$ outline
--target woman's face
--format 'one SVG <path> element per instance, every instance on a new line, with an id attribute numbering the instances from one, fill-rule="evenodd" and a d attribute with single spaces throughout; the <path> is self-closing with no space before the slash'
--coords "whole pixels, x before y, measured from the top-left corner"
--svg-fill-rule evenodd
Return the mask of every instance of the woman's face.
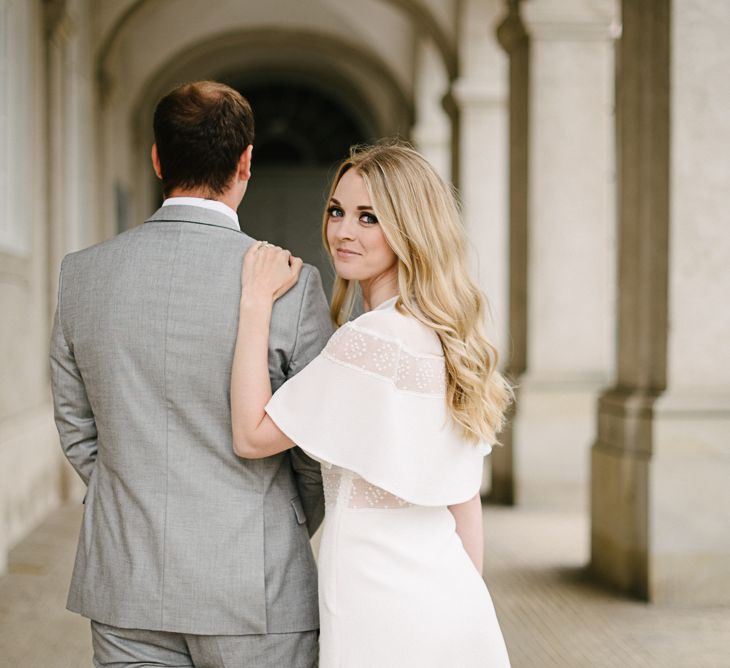
<path id="1" fill-rule="evenodd" d="M 396 273 L 397 257 L 388 244 L 372 208 L 372 203 L 363 179 L 357 170 L 351 168 L 342 176 L 328 205 L 327 239 L 337 275 L 345 280 L 371 281 Z"/>

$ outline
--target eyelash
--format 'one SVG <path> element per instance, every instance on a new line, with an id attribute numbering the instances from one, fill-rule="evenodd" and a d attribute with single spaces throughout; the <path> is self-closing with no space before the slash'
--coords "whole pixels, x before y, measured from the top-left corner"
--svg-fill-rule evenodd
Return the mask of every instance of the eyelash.
<path id="1" fill-rule="evenodd" d="M 364 225 L 369 226 L 375 225 L 379 222 L 376 216 L 371 213 L 363 212 L 359 219 Z M 340 207 L 332 206 L 327 209 L 328 216 L 331 218 L 340 218 L 344 216 L 344 213 Z M 367 218 L 371 220 L 363 220 L 363 218 Z"/>

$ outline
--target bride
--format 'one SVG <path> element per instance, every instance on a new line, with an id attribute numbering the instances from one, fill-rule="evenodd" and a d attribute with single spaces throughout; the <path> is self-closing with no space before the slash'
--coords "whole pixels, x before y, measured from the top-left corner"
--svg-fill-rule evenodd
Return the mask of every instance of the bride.
<path id="1" fill-rule="evenodd" d="M 502 422 L 512 392 L 495 368 L 497 355 L 482 331 L 483 298 L 466 272 L 462 231 L 455 197 L 425 159 L 408 146 L 394 145 L 356 149 L 340 166 L 331 188 L 322 234 L 337 271 L 331 312 L 338 329 L 321 354 L 272 396 L 267 364 L 267 340 L 273 301 L 296 282 L 302 261 L 262 241 L 248 252 L 243 265 L 240 330 L 247 333 L 236 344 L 231 389 L 234 448 L 242 458 L 263 458 L 297 445 L 322 464 L 326 510 L 319 556 L 320 666 L 324 668 L 448 667 L 503 668 L 510 663 L 488 591 L 481 576 L 483 541 L 479 491 L 483 456 L 488 453 Z M 366 313 L 348 323 L 358 285 Z"/>

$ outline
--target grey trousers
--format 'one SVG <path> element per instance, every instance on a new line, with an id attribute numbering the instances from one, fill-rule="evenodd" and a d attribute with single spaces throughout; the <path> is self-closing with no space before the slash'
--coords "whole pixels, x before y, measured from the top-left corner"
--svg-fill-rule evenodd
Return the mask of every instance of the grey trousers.
<path id="1" fill-rule="evenodd" d="M 91 625 L 94 656 L 93 660 L 95 668 L 145 668 L 149 667 L 188 668 L 316 668 L 318 661 L 318 630 L 295 633 L 230 636 L 208 636 L 135 629 L 124 629 L 103 624 L 92 620 Z"/>

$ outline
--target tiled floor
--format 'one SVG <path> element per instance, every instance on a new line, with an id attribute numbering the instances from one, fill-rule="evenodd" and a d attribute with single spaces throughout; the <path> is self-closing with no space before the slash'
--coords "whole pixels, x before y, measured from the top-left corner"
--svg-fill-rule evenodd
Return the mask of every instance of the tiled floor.
<path id="1" fill-rule="evenodd" d="M 620 597 L 590 582 L 585 571 L 588 555 L 589 524 L 584 514 L 559 510 L 543 511 L 486 507 L 485 518 L 487 548 L 486 578 L 494 599 L 514 668 L 646 668 L 730 668 L 730 607 L 699 608 L 651 605 Z"/>
<path id="2" fill-rule="evenodd" d="M 587 558 L 587 522 L 584 514 L 555 510 L 485 508 L 487 580 L 494 599 L 511 656 L 513 668 L 645 668 L 730 668 L 730 607 L 698 609 L 647 605 L 620 598 L 587 582 L 582 568 Z M 80 668 L 91 666 L 87 621 L 63 609 L 73 557 L 81 509 L 65 505 L 11 552 L 9 575 L 0 579 L 0 668 Z"/>

